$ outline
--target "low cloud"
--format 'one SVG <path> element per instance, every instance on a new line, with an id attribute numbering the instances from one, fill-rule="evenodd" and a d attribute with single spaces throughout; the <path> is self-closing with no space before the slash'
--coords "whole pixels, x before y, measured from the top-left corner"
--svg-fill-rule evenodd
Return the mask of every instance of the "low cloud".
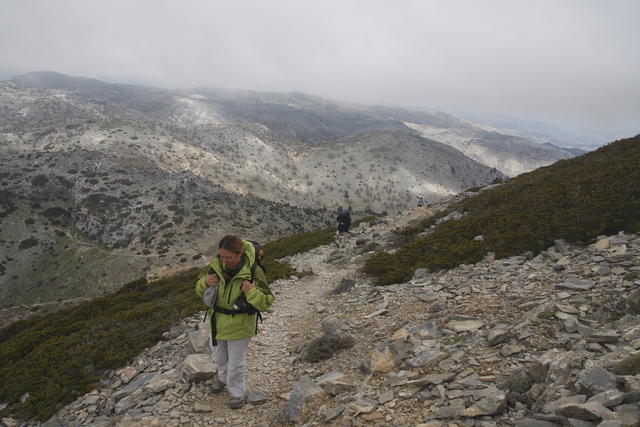
<path id="1" fill-rule="evenodd" d="M 93 2 L 77 0 L 0 0 L 0 75 L 46 70 L 105 79 L 170 87 L 193 87 L 201 85 L 272 91 L 300 91 L 352 102 L 474 110 L 489 113 L 541 117 L 605 128 L 634 126 L 640 116 L 640 31 L 637 22 L 640 17 L 640 2 L 615 0 L 609 2 L 591 1 L 410 1 L 356 0 L 319 2 L 306 0 L 244 1 L 240 2 L 192 0 L 178 2 L 152 0 Z"/>

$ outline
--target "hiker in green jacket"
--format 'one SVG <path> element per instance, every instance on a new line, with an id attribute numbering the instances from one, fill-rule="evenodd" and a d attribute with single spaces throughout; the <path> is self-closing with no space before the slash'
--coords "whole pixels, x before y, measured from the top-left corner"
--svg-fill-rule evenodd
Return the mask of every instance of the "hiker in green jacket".
<path id="1" fill-rule="evenodd" d="M 208 309 L 212 330 L 211 334 L 214 360 L 217 366 L 217 373 L 211 390 L 215 393 L 219 393 L 226 387 L 230 392 L 229 407 L 233 409 L 241 408 L 246 403 L 245 376 L 245 353 L 251 338 L 256 335 L 259 312 L 269 309 L 275 299 L 269 288 L 265 273 L 256 260 L 256 250 L 253 243 L 244 240 L 236 235 L 227 235 L 221 239 L 218 245 L 219 254 L 208 266 L 208 270 L 196 282 L 196 293 L 212 306 Z"/>

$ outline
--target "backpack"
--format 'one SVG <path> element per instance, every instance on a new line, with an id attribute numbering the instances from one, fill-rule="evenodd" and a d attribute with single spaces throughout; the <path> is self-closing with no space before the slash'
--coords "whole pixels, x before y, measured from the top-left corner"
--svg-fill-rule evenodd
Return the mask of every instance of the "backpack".
<path id="1" fill-rule="evenodd" d="M 252 282 L 254 279 L 256 266 L 260 266 L 263 271 L 266 272 L 266 268 L 263 263 L 264 255 L 265 257 L 265 252 L 260 243 L 256 241 L 250 240 L 248 241 L 254 246 L 255 252 L 255 260 L 251 267 L 251 276 Z"/>
<path id="2" fill-rule="evenodd" d="M 343 210 L 338 216 L 336 219 L 338 223 L 338 228 L 337 232 L 348 232 L 349 228 L 351 225 L 351 218 L 349 212 L 345 210 Z"/>

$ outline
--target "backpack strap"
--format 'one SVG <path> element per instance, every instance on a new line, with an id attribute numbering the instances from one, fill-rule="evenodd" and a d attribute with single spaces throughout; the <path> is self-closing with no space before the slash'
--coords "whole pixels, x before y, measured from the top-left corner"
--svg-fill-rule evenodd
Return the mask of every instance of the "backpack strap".
<path id="1" fill-rule="evenodd" d="M 251 282 L 254 282 L 255 278 L 255 273 L 257 266 L 257 261 L 254 261 L 250 268 L 251 276 Z"/>
<path id="2" fill-rule="evenodd" d="M 262 323 L 263 319 L 260 311 L 255 309 L 254 313 L 238 310 L 231 310 L 224 308 L 220 307 L 216 305 L 214 310 L 223 314 L 229 315 L 242 314 L 256 314 L 256 323 L 255 332 L 257 335 L 258 329 L 258 323 Z M 217 346 L 217 341 L 215 337 L 217 333 L 216 329 L 215 316 L 215 311 L 211 316 L 211 326 L 212 340 L 213 346 Z"/>
<path id="3" fill-rule="evenodd" d="M 220 307 L 216 305 L 214 310 L 217 312 L 227 315 L 246 314 L 254 314 L 250 312 L 243 310 L 232 310 L 221 307 Z"/>

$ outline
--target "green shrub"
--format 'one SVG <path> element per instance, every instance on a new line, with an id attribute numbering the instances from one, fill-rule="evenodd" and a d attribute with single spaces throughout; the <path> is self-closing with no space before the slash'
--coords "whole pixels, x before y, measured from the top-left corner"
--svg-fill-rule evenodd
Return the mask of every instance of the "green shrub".
<path id="1" fill-rule="evenodd" d="M 328 227 L 320 230 L 309 232 L 299 233 L 268 243 L 264 245 L 265 255 L 265 262 L 308 251 L 322 245 L 330 244 L 334 240 L 335 228 Z"/>
<path id="2" fill-rule="evenodd" d="M 32 184 L 36 186 L 42 186 L 48 182 L 48 178 L 44 175 L 36 175 L 32 180 Z"/>
<path id="3" fill-rule="evenodd" d="M 29 239 L 22 240 L 19 245 L 19 250 L 25 250 L 33 247 L 38 245 L 39 241 L 37 239 L 33 238 L 29 238 Z"/>
<path id="4" fill-rule="evenodd" d="M 629 375 L 634 376 L 640 374 L 640 354 L 635 354 L 623 360 L 618 363 L 613 367 L 612 372 L 617 375 Z"/>
<path id="5" fill-rule="evenodd" d="M 537 318 L 543 320 L 549 320 L 555 317 L 555 312 L 549 311 L 544 311 L 537 314 Z"/>
<path id="6" fill-rule="evenodd" d="M 286 262 L 270 261 L 265 264 L 266 275 L 269 282 L 272 282 L 279 279 L 285 279 L 290 277 L 296 274 L 296 270 L 292 267 L 290 263 Z"/>
<path id="7" fill-rule="evenodd" d="M 61 207 L 51 207 L 42 212 L 43 216 L 50 220 L 57 218 L 64 215 L 68 215 L 68 211 L 65 209 Z"/>
<path id="8" fill-rule="evenodd" d="M 624 278 L 627 281 L 634 281 L 640 278 L 640 273 L 636 272 L 630 272 L 626 274 Z"/>
<path id="9" fill-rule="evenodd" d="M 379 218 L 375 216 L 371 215 L 364 217 L 354 221 L 352 224 L 351 228 L 354 228 L 358 226 L 363 223 L 371 223 L 377 221 Z"/>
<path id="10" fill-rule="evenodd" d="M 440 212 L 434 215 L 420 219 L 411 221 L 408 225 L 403 228 L 396 231 L 396 243 L 401 244 L 409 242 L 416 238 L 417 235 L 427 230 L 432 226 L 435 225 L 438 219 L 442 218 L 451 212 L 451 210 L 445 210 L 447 211 Z"/>
<path id="11" fill-rule="evenodd" d="M 310 362 L 318 362 L 321 360 L 329 359 L 335 353 L 339 350 L 352 347 L 354 344 L 354 338 L 348 335 L 326 334 L 315 339 L 305 348 L 304 355 L 304 360 Z"/>

